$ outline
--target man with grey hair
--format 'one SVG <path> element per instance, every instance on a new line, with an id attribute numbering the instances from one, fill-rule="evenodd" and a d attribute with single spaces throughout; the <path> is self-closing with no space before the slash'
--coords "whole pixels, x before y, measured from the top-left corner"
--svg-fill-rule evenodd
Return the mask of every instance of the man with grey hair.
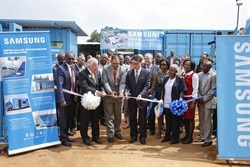
<path id="1" fill-rule="evenodd" d="M 79 73 L 79 80 L 80 94 L 83 94 L 89 92 L 89 91 L 93 94 L 100 97 L 105 96 L 104 88 L 103 87 L 101 75 L 99 71 L 97 70 L 98 68 L 98 60 L 95 58 L 91 58 L 87 61 L 86 68 Z M 99 130 L 100 132 L 99 123 L 99 119 L 100 105 L 97 109 L 93 110 L 89 110 L 85 108 L 81 105 L 80 110 L 81 108 L 80 117 L 80 132 L 82 139 L 83 143 L 87 145 L 92 145 L 92 144 L 88 135 L 88 121 L 90 118 L 92 130 L 92 141 L 96 142 L 96 143 L 100 144 L 102 143 L 99 137 Z"/>
<path id="2" fill-rule="evenodd" d="M 216 87 L 216 74 L 212 69 L 212 62 L 208 60 L 203 63 L 202 68 L 202 72 L 198 73 L 199 79 L 199 95 L 203 98 L 198 100 L 199 118 L 200 124 L 199 128 L 201 137 L 200 141 L 206 140 L 204 141 L 206 142 L 201 145 L 204 147 L 212 145 L 212 129 L 213 131 L 212 124 L 212 119 L 214 110 L 216 107 L 216 99 L 215 95 Z"/>

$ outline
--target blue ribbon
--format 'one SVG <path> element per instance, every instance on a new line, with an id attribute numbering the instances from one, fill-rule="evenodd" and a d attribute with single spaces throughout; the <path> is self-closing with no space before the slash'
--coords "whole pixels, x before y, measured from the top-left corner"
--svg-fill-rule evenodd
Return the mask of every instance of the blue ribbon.
<path id="1" fill-rule="evenodd" d="M 154 91 L 152 95 L 152 100 L 149 105 L 147 112 L 146 118 L 148 118 L 153 107 L 154 102 L 155 103 L 158 103 L 158 100 L 155 98 L 156 94 Z"/>
<path id="2" fill-rule="evenodd" d="M 188 109 L 187 101 L 182 99 L 181 97 L 179 100 L 175 100 L 173 101 L 169 104 L 170 110 L 174 115 L 180 116 L 184 114 Z"/>

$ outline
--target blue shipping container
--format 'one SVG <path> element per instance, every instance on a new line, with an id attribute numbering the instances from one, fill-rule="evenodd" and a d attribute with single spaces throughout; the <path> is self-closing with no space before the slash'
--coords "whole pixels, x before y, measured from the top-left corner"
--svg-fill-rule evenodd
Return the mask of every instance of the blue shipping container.
<path id="1" fill-rule="evenodd" d="M 175 53 L 180 59 L 184 54 L 189 54 L 195 62 L 197 65 L 200 57 L 203 52 L 204 52 L 208 53 L 211 57 L 215 58 L 214 51 L 213 52 L 214 46 L 213 44 L 211 45 L 210 43 L 215 43 L 211 41 L 215 41 L 215 36 L 218 35 L 229 35 L 227 34 L 233 31 L 231 30 L 220 30 L 216 31 L 212 30 L 167 30 L 165 34 L 164 41 L 164 46 L 165 56 L 167 57 L 172 49 Z"/>

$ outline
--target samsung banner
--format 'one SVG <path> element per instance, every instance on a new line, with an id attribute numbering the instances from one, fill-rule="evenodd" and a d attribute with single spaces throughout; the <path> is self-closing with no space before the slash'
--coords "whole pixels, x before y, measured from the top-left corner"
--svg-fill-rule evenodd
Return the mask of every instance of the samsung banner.
<path id="1" fill-rule="evenodd" d="M 250 36 L 216 36 L 216 46 L 217 78 L 218 118 L 218 157 L 228 159 L 250 159 Z"/>
<path id="2" fill-rule="evenodd" d="M 6 117 L 6 121 L 8 137 L 8 152 L 10 155 L 53 145 L 60 144 L 58 137 L 58 130 L 56 116 L 55 98 L 51 56 L 49 32 L 19 32 L 17 33 L 13 32 L 9 33 L 0 33 L 0 65 L 1 69 L 0 78 L 2 78 L 3 86 L 4 110 Z"/>
<path id="3" fill-rule="evenodd" d="M 102 29 L 101 32 L 101 40 L 100 38 L 101 45 L 101 49 L 129 49 L 148 50 L 162 50 L 163 46 L 164 31 L 160 30 L 139 30 L 111 29 Z"/>

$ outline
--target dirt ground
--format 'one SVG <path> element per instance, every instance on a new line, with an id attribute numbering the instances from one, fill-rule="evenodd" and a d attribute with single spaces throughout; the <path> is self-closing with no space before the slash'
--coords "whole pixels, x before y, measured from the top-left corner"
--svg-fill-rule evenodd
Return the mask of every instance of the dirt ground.
<path id="1" fill-rule="evenodd" d="M 51 147 L 28 152 L 12 156 L 8 156 L 6 150 L 2 150 L 0 157 L 0 167 L 41 167 L 39 166 L 47 167 L 84 167 L 86 166 L 91 167 L 100 166 L 104 167 L 119 166 L 145 166 L 152 167 L 156 166 L 169 167 L 211 167 L 224 166 L 222 167 L 250 166 L 250 161 L 237 161 L 217 160 L 216 139 L 214 139 L 212 146 L 206 147 L 201 147 L 201 143 L 194 142 L 191 144 L 186 145 L 182 144 L 170 145 L 167 143 L 160 143 L 161 139 L 156 139 L 156 136 L 148 136 L 146 145 L 143 145 L 138 141 L 132 144 L 128 144 L 129 136 L 129 129 L 122 129 L 122 134 L 124 139 L 119 141 L 115 139 L 115 142 L 111 144 L 107 140 L 105 127 L 101 126 L 101 139 L 104 143 L 100 145 L 93 142 L 93 146 L 87 146 L 82 143 L 79 132 L 78 130 L 75 136 L 71 137 L 77 140 L 73 143 L 73 147 L 69 148 L 61 145 Z M 198 132 L 196 129 L 194 136 L 198 136 Z M 183 132 L 180 137 L 183 137 Z"/>

